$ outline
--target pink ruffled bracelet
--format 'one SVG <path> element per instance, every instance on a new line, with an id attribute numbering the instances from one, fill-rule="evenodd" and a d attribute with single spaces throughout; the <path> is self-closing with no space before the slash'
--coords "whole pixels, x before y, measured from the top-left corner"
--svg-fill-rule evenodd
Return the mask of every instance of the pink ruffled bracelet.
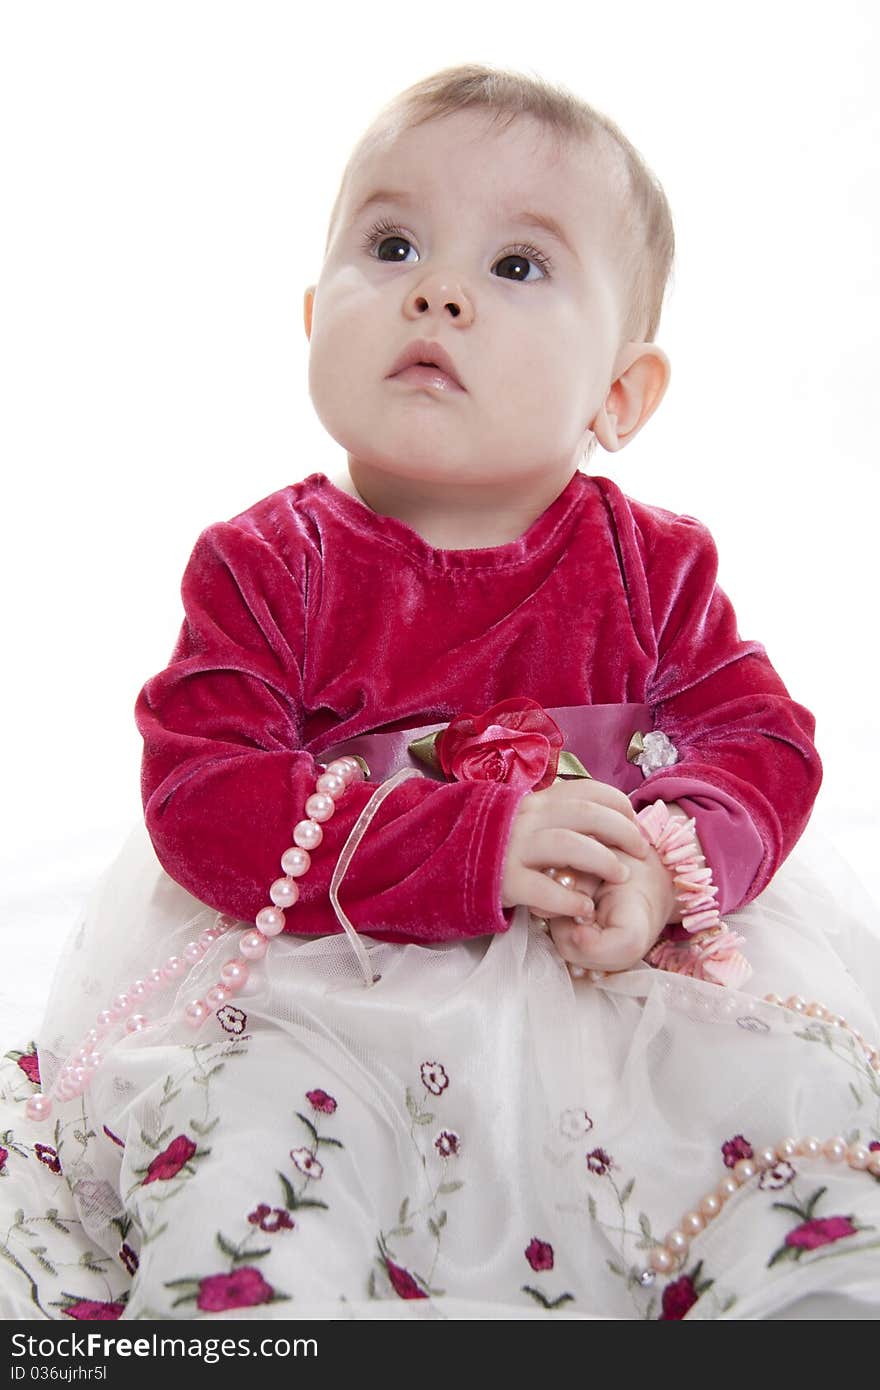
<path id="1" fill-rule="evenodd" d="M 739 949 L 745 940 L 722 923 L 716 900 L 718 889 L 712 882 L 712 872 L 699 848 L 695 832 L 695 820 L 673 815 L 663 801 L 659 800 L 637 812 L 636 821 L 644 837 L 657 851 L 663 863 L 673 876 L 675 899 L 682 912 L 681 924 L 669 924 L 645 958 L 651 966 L 739 989 L 753 973 L 751 966 Z"/>

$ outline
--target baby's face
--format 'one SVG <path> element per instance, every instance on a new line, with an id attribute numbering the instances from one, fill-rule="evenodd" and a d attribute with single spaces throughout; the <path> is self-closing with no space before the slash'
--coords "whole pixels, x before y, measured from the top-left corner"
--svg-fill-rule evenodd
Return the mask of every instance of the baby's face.
<path id="1" fill-rule="evenodd" d="M 314 296 L 310 338 L 309 388 L 316 409 L 327 431 L 354 459 L 402 478 L 479 484 L 573 470 L 613 378 L 624 311 L 615 259 L 610 180 L 598 155 L 572 141 L 560 145 L 533 117 L 520 118 L 506 130 L 490 130 L 486 113 L 464 111 L 405 132 L 362 158 L 350 178 Z M 454 390 L 391 374 L 403 349 L 421 339 L 442 345 L 464 390 Z M 554 220 L 560 235 L 524 219 L 524 213 Z"/>

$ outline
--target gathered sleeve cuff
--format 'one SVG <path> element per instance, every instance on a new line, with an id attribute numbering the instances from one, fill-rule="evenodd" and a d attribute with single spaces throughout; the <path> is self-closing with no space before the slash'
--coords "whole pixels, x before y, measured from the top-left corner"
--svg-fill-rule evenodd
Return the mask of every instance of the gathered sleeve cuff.
<path id="1" fill-rule="evenodd" d="M 656 666 L 647 695 L 655 727 L 665 733 L 678 750 L 678 762 L 651 773 L 630 798 L 637 809 L 656 799 L 679 802 L 696 820 L 696 830 L 719 892 L 719 909 L 729 912 L 746 905 L 768 884 L 805 829 L 821 783 L 823 768 L 813 740 L 816 719 L 807 708 L 792 699 L 761 644 L 740 638 L 732 604 L 717 583 L 718 553 L 710 533 L 698 520 L 653 509 L 651 528 L 637 526 L 634 540 L 641 550 L 651 628 L 642 639 L 654 643 Z"/>

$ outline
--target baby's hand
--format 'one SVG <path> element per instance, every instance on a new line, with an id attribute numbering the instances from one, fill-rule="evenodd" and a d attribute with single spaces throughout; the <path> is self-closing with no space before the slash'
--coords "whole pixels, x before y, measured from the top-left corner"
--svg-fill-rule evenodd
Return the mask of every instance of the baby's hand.
<path id="1" fill-rule="evenodd" d="M 514 818 L 506 854 L 502 882 L 502 906 L 506 909 L 523 904 L 542 917 L 568 912 L 574 915 L 594 907 L 581 893 L 554 881 L 545 871 L 548 866 L 590 877 L 592 882 L 622 883 L 628 876 L 626 865 L 640 863 L 650 848 L 636 822 L 634 810 L 628 798 L 616 788 L 593 779 L 570 782 L 561 781 L 522 798 Z"/>
<path id="2" fill-rule="evenodd" d="M 620 971 L 632 968 L 645 956 L 673 916 L 675 901 L 672 877 L 653 847 L 647 846 L 648 852 L 643 860 L 616 850 L 616 856 L 631 869 L 629 879 L 624 883 L 601 881 L 595 876 L 568 870 L 576 880 L 576 888 L 594 899 L 595 911 L 581 924 L 568 917 L 551 918 L 548 922 L 550 934 L 562 958 L 577 966 L 608 971 Z"/>

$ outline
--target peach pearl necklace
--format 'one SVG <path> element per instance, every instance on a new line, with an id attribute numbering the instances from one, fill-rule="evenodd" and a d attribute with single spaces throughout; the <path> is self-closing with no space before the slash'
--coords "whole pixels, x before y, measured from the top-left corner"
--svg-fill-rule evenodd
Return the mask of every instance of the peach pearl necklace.
<path id="1" fill-rule="evenodd" d="M 691 1209 L 684 1214 L 678 1225 L 651 1252 L 650 1267 L 638 1275 L 641 1285 L 652 1284 L 657 1276 L 669 1276 L 678 1269 L 688 1252 L 691 1242 L 721 1213 L 722 1208 L 737 1191 L 760 1173 L 795 1156 L 817 1159 L 822 1158 L 832 1163 L 846 1162 L 850 1168 L 880 1178 L 880 1152 L 858 1142 L 849 1145 L 842 1136 L 833 1136 L 823 1141 L 812 1135 L 799 1139 L 788 1137 L 754 1152 L 752 1157 L 738 1160 L 731 1173 L 727 1175 Z M 778 994 L 770 993 L 764 996 L 764 1002 L 825 1023 L 850 1034 L 863 1051 L 867 1063 L 875 1073 L 880 1073 L 880 1053 L 843 1016 L 836 1014 L 817 1001 L 808 1002 L 796 994 L 784 999 Z M 587 975 L 594 984 L 603 981 L 609 972 L 569 964 L 569 971 L 576 979 Z M 563 887 L 573 889 L 577 882 L 571 873 L 549 868 L 544 871 Z M 543 930 L 549 929 L 546 919 L 536 918 Z"/>
<path id="2" fill-rule="evenodd" d="M 872 1150 L 865 1144 L 858 1142 L 848 1144 L 842 1136 L 833 1136 L 823 1141 L 813 1135 L 800 1138 L 786 1137 L 776 1143 L 755 1150 L 751 1158 L 740 1159 L 718 1185 L 684 1214 L 678 1224 L 650 1254 L 650 1267 L 639 1274 L 639 1282 L 644 1286 L 652 1284 L 657 1276 L 668 1276 L 676 1272 L 685 1259 L 692 1241 L 719 1215 L 723 1207 L 736 1192 L 761 1173 L 797 1156 L 808 1159 L 822 1159 L 833 1164 L 845 1162 L 853 1170 L 866 1172 L 880 1179 L 880 1150 Z M 843 1017 L 834 1013 L 817 1001 L 808 1002 L 796 995 L 783 999 L 777 994 L 771 993 L 764 996 L 764 1002 L 828 1024 L 851 1035 L 864 1052 L 867 1063 L 875 1073 L 880 1072 L 880 1053 Z"/>
<path id="3" fill-rule="evenodd" d="M 296 880 L 307 872 L 311 864 L 310 854 L 323 840 L 322 825 L 335 814 L 335 803 L 352 783 L 364 779 L 363 769 L 353 757 L 343 756 L 324 767 L 305 805 L 306 816 L 294 826 L 293 843 L 280 858 L 283 876 L 273 882 L 268 893 L 272 902 L 257 913 L 255 927 L 242 935 L 237 956 L 230 957 L 219 970 L 219 979 L 202 997 L 190 1000 L 184 1008 L 184 1020 L 195 1030 L 214 1012 L 230 1001 L 247 982 L 250 963 L 264 958 L 271 939 L 282 932 L 286 924 L 285 913 L 300 897 Z M 150 1022 L 137 1008 L 152 992 L 186 975 L 199 962 L 214 942 L 237 926 L 236 919 L 223 913 L 194 941 L 134 982 L 97 1015 L 95 1022 L 63 1066 L 52 1090 L 35 1094 L 26 1102 L 25 1113 L 30 1121 L 45 1121 L 51 1116 L 54 1100 L 67 1101 L 83 1093 L 103 1060 L 99 1047 L 124 1019 L 124 1032 L 141 1032 Z"/>

